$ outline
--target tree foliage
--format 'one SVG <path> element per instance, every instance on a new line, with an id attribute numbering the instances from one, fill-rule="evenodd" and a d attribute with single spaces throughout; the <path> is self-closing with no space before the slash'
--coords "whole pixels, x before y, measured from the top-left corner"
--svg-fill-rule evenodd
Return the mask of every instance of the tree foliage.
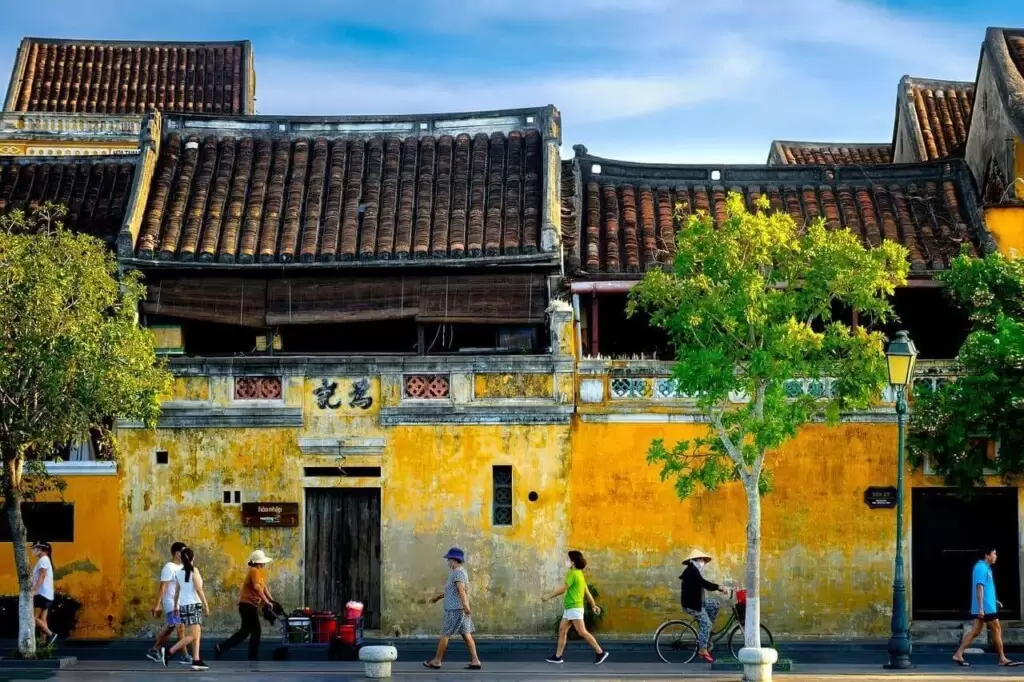
<path id="1" fill-rule="evenodd" d="M 942 475 L 948 484 L 964 488 L 984 484 L 985 472 L 994 470 L 1005 482 L 1012 482 L 1024 472 L 1024 260 L 1014 259 L 995 253 L 980 259 L 963 254 L 953 261 L 951 269 L 939 276 L 946 283 L 945 292 L 956 305 L 968 313 L 972 328 L 955 360 L 956 380 L 940 385 L 935 392 L 919 389 L 915 393 L 908 443 L 910 462 L 920 468 L 930 455 L 937 474 Z M 998 457 L 991 459 L 987 443 L 990 439 L 998 442 Z"/>
<path id="2" fill-rule="evenodd" d="M 666 330 L 677 354 L 672 376 L 680 393 L 694 397 L 713 428 L 707 437 L 668 446 L 660 439 L 651 445 L 649 460 L 662 466 L 662 479 L 673 479 L 679 497 L 686 498 L 701 488 L 712 490 L 731 480 L 758 485 L 763 493 L 769 486 L 769 474 L 763 465 L 764 456 L 794 436 L 800 425 L 816 419 L 837 420 L 842 411 L 867 407 L 884 389 L 886 370 L 882 334 L 848 326 L 832 317 L 838 303 L 882 322 L 892 315 L 888 298 L 906 279 L 908 268 L 905 248 L 888 240 L 869 250 L 849 230 L 829 230 L 821 218 L 800 227 L 787 212 L 767 213 L 765 201 L 754 214 L 747 210 L 739 194 L 728 197 L 728 219 L 717 228 L 708 214 L 691 215 L 680 233 L 672 271 L 651 270 L 633 291 L 629 311 L 645 310 L 655 325 Z M 794 393 L 792 380 L 803 379 L 831 389 Z"/>
<path id="3" fill-rule="evenodd" d="M 677 357 L 671 373 L 678 392 L 693 397 L 710 426 L 706 436 L 667 445 L 662 438 L 651 442 L 647 461 L 660 467 L 662 480 L 671 480 L 680 499 L 739 479 L 745 487 L 748 513 L 745 582 L 748 597 L 744 631 L 745 647 L 760 648 L 760 591 L 761 497 L 772 485 L 765 458 L 796 435 L 799 426 L 815 419 L 837 421 L 842 411 L 866 407 L 881 394 L 887 376 L 882 334 L 848 326 L 832 315 L 842 305 L 882 322 L 892 314 L 888 298 L 906 279 L 908 265 L 906 249 L 886 240 L 869 250 L 848 230 L 829 230 L 821 218 L 799 226 L 787 212 L 767 213 L 768 203 L 762 196 L 754 213 L 747 210 L 740 195 L 733 193 L 727 198 L 727 219 L 716 227 L 711 216 L 702 212 L 689 216 L 679 232 L 671 272 L 651 270 L 631 294 L 628 312 L 647 311 L 653 323 L 667 332 Z M 791 390 L 799 380 L 812 382 L 813 391 Z"/>
<path id="4" fill-rule="evenodd" d="M 64 208 L 47 203 L 28 216 L 18 209 L 0 219 L 0 363 L 0 491 L 13 538 L 21 598 L 22 618 L 18 649 L 27 656 L 35 653 L 30 619 L 25 621 L 29 603 L 28 564 L 20 502 L 48 489 L 61 488 L 61 482 L 46 475 L 42 461 L 54 452 L 55 446 L 86 438 L 90 430 L 104 425 L 108 418 L 121 417 L 152 423 L 159 413 L 159 396 L 168 390 L 171 375 L 156 360 L 151 333 L 137 324 L 137 308 L 145 289 L 135 272 L 119 273 L 114 257 L 100 240 L 65 230 L 59 222 Z"/>

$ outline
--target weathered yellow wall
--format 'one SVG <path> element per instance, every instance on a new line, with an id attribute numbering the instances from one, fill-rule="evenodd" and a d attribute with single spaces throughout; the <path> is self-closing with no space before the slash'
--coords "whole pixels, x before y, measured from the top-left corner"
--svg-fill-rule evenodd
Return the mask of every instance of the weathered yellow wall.
<path id="1" fill-rule="evenodd" d="M 568 514 L 566 483 L 569 450 L 567 426 L 397 427 L 391 435 L 385 474 L 383 563 L 385 631 L 407 634 L 435 633 L 440 624 L 440 608 L 426 601 L 441 589 L 448 573 L 441 556 L 451 546 L 461 546 L 467 553 L 475 623 L 489 634 L 545 631 L 555 621 L 557 608 L 539 601 L 543 590 L 556 588 L 563 578 Z M 495 464 L 513 466 L 513 526 L 492 527 L 492 468 Z M 530 490 L 538 493 L 537 502 L 527 500 Z"/>
<path id="2" fill-rule="evenodd" d="M 989 207 L 985 209 L 985 224 L 995 240 L 1000 252 L 1006 255 L 1016 252 L 1016 257 L 1024 257 L 1024 207 L 1004 206 L 1006 207 Z"/>
<path id="3" fill-rule="evenodd" d="M 121 578 L 123 567 L 122 514 L 118 501 L 118 479 L 114 476 L 70 476 L 65 478 L 67 485 L 63 500 L 75 505 L 75 541 L 71 543 L 53 543 L 53 560 L 57 591 L 66 593 L 82 603 L 76 634 L 76 638 L 106 638 L 118 635 L 123 593 Z M 0 547 L 0 593 L 11 594 L 18 592 L 12 546 L 4 542 Z M 58 501 L 62 498 L 55 493 L 39 497 L 39 501 Z"/>
<path id="4" fill-rule="evenodd" d="M 876 424 L 844 424 L 837 427 L 809 426 L 772 461 L 776 489 L 763 500 L 763 618 L 775 633 L 881 635 L 887 632 L 891 594 L 894 512 L 868 509 L 863 500 L 865 487 L 895 485 L 895 426 Z M 647 464 L 644 456 L 651 440 L 662 436 L 668 443 L 697 436 L 705 427 L 691 424 L 581 423 L 573 428 L 570 481 L 570 543 L 589 556 L 588 578 L 598 585 L 608 610 L 602 629 L 624 632 L 652 632 L 663 619 L 679 614 L 679 579 L 682 558 L 695 546 L 714 555 L 713 575 L 742 582 L 745 547 L 746 501 L 741 485 L 735 484 L 679 502 L 670 482 L 661 483 L 658 468 Z"/>

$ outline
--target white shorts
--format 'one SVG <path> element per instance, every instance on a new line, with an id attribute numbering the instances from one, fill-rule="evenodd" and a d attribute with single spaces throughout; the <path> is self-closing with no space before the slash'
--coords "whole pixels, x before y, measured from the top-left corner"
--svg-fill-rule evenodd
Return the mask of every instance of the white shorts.
<path id="1" fill-rule="evenodd" d="M 584 620 L 584 609 L 580 608 L 576 609 L 565 609 L 563 613 L 563 619 L 569 621 L 580 621 Z"/>

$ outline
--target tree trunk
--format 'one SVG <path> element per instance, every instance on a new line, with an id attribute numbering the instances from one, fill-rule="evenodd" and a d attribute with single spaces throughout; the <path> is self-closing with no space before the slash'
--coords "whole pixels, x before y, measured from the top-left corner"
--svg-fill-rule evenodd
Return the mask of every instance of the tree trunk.
<path id="1" fill-rule="evenodd" d="M 31 575 L 27 547 L 26 532 L 21 509 L 22 496 L 21 491 L 21 459 L 14 457 L 10 458 L 4 457 L 3 489 L 4 513 L 11 533 L 19 591 L 18 632 L 18 651 L 23 657 L 34 658 L 36 654 L 35 629 L 34 615 L 31 591 Z"/>
<path id="2" fill-rule="evenodd" d="M 761 648 L 760 617 L 760 563 L 761 541 L 761 503 L 757 480 L 753 480 L 745 484 L 748 503 L 747 546 L 745 587 L 747 591 L 744 633 L 745 648 Z"/>

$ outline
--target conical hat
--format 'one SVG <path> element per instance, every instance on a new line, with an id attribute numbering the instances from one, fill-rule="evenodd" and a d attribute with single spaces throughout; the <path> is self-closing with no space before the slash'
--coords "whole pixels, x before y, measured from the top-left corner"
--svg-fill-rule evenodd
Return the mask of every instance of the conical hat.
<path id="1" fill-rule="evenodd" d="M 702 559 L 709 563 L 712 559 L 707 553 L 695 548 L 691 551 L 689 555 L 684 559 L 683 564 L 687 564 L 696 559 Z"/>

